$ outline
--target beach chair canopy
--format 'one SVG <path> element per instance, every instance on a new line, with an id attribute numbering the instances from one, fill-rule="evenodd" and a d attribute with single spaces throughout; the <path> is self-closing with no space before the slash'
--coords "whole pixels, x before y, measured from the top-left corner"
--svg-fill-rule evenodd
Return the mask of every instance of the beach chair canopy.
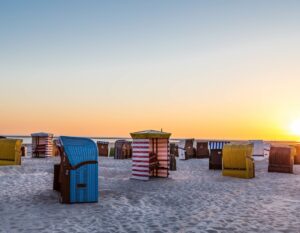
<path id="1" fill-rule="evenodd" d="M 171 133 L 161 132 L 163 131 L 151 130 L 144 130 L 146 131 L 141 131 L 132 133 L 130 134 L 133 139 L 169 139 L 171 135 Z"/>
<path id="2" fill-rule="evenodd" d="M 68 158 L 71 165 L 71 166 L 75 166 L 86 161 L 98 161 L 98 152 L 96 144 L 90 139 L 86 138 L 72 137 L 62 136 L 59 138 L 60 142 L 64 149 L 65 153 Z"/>
<path id="3" fill-rule="evenodd" d="M 209 149 L 212 150 L 222 150 L 225 144 L 231 143 L 228 141 L 210 141 L 209 144 Z"/>
<path id="4" fill-rule="evenodd" d="M 53 137 L 53 134 L 49 133 L 41 132 L 37 132 L 39 133 L 32 133 L 31 136 L 34 137 Z"/>

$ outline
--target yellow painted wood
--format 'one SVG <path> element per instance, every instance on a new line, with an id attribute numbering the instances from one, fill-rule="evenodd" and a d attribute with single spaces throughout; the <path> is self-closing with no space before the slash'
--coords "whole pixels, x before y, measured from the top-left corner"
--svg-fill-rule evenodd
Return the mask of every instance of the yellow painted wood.
<path id="1" fill-rule="evenodd" d="M 254 178 L 255 174 L 254 162 L 252 157 L 253 149 L 253 144 L 225 144 L 223 150 L 222 167 L 222 172 L 223 176 L 229 176 L 241 178 Z"/>
<path id="2" fill-rule="evenodd" d="M 7 165 L 21 165 L 21 152 L 22 140 L 14 139 L 0 139 L 0 166 Z"/>

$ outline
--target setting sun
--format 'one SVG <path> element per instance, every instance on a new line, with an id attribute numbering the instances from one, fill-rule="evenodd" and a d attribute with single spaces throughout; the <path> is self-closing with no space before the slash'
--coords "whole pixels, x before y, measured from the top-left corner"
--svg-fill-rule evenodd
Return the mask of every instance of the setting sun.
<path id="1" fill-rule="evenodd" d="M 290 129 L 293 134 L 296 135 L 300 136 L 300 120 L 296 120 L 298 121 L 295 121 L 291 124 Z"/>

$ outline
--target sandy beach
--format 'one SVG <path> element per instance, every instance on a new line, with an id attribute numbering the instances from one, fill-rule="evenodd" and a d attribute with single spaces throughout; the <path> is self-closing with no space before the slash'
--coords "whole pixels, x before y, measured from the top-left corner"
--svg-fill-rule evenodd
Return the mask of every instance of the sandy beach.
<path id="1" fill-rule="evenodd" d="M 66 205 L 58 203 L 58 194 L 52 190 L 53 170 L 53 164 L 59 162 L 59 158 L 38 159 L 24 158 L 22 166 L 8 167 L 0 167 L 0 232 L 10 233 L 19 232 L 247 232 L 300 232 L 300 166 L 294 166 L 294 174 L 267 173 L 267 161 L 256 162 L 256 179 L 246 180 L 221 176 L 221 171 L 208 171 L 208 159 L 200 160 L 177 161 L 177 171 L 172 172 L 169 179 L 155 178 L 147 182 L 138 181 L 130 179 L 131 173 L 131 160 L 115 160 L 111 158 L 100 158 L 99 165 L 99 202 L 94 204 L 78 204 Z"/>

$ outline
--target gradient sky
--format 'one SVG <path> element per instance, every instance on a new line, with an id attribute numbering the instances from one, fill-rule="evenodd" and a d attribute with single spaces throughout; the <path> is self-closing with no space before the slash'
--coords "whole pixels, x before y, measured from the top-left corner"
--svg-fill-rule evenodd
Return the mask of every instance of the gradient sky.
<path id="1" fill-rule="evenodd" d="M 176 1 L 172 0 L 132 1 L 121 0 L 117 1 L 12 1 L 0 1 L 0 134 L 28 134 L 39 131 L 51 132 L 58 135 L 129 136 L 129 132 L 147 129 L 161 129 L 172 132 L 174 137 L 245 139 L 268 139 L 281 140 L 300 139 L 300 135 L 293 134 L 289 126 L 300 118 L 300 1 L 280 0 L 254 0 L 242 1 L 238 0 Z"/>

